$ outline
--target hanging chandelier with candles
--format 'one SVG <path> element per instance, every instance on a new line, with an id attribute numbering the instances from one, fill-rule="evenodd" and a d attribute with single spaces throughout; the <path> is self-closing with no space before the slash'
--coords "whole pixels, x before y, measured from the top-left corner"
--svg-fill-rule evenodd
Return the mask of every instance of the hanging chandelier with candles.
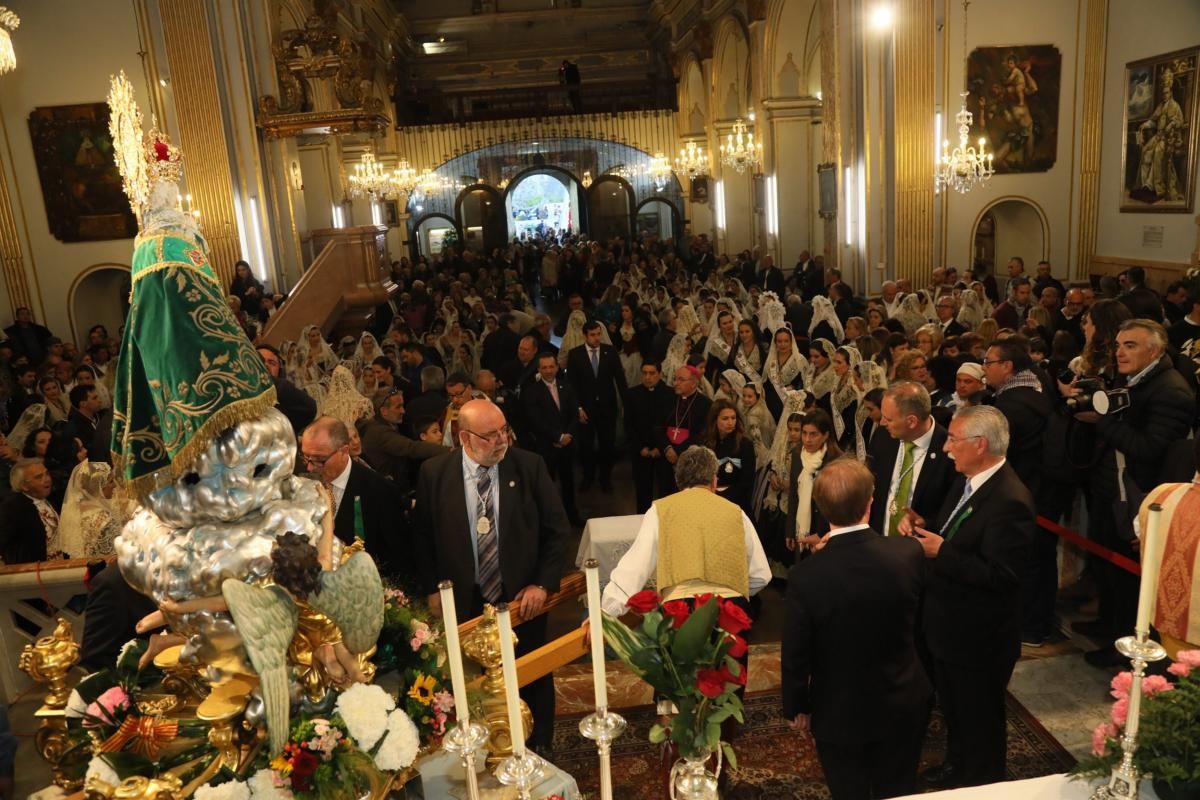
<path id="1" fill-rule="evenodd" d="M 672 176 L 672 170 L 670 162 L 662 152 L 656 152 L 652 158 L 647 171 L 654 184 L 656 191 L 661 191 L 666 188 Z"/>
<path id="2" fill-rule="evenodd" d="M 968 92 L 963 92 L 961 109 L 955 116 L 958 132 L 958 145 L 951 151 L 949 138 L 942 141 L 941 155 L 935 165 L 935 189 L 949 188 L 961 194 L 987 182 L 994 173 L 993 154 L 986 152 L 986 138 L 980 136 L 977 148 L 970 144 L 969 135 L 974 116 L 967 108 Z M 967 11 L 971 0 L 963 0 L 964 19 L 963 24 L 963 51 L 962 62 L 964 69 L 967 62 Z"/>
<path id="3" fill-rule="evenodd" d="M 688 141 L 680 151 L 679 155 L 675 160 L 677 170 L 685 174 L 691 179 L 708 174 L 709 170 L 709 157 L 701 145 L 694 141 Z"/>
<path id="4" fill-rule="evenodd" d="M 348 177 L 349 187 L 349 194 L 353 197 L 360 197 L 364 195 L 380 198 L 395 193 L 396 188 L 392 180 L 392 174 L 387 171 L 381 163 L 377 161 L 373 152 L 367 152 L 362 155 L 360 163 L 356 164 L 354 173 Z"/>
<path id="5" fill-rule="evenodd" d="M 16 59 L 10 32 L 15 30 L 19 27 L 20 21 L 18 15 L 4 6 L 0 6 L 0 75 L 10 72 L 16 68 Z"/>
<path id="6" fill-rule="evenodd" d="M 735 122 L 732 131 L 727 135 L 725 143 L 720 146 L 721 163 L 732 168 L 741 175 L 748 169 L 757 169 L 761 167 L 763 159 L 763 149 L 761 141 L 756 141 L 753 133 L 742 118 L 738 118 Z M 754 121 L 754 114 L 749 114 L 750 121 Z"/>
<path id="7" fill-rule="evenodd" d="M 407 159 L 401 159 L 396 169 L 392 174 L 392 183 L 397 194 L 406 195 L 411 195 L 417 184 L 418 174 L 416 170 L 411 167 Z"/>

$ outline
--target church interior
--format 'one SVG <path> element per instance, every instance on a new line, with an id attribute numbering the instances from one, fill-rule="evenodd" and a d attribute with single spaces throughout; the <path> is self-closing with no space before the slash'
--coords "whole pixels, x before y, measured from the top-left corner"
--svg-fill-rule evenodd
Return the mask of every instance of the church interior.
<path id="1" fill-rule="evenodd" d="M 146 222 L 123 193 L 119 143 L 110 132 L 109 82 L 123 72 L 144 120 L 183 154 L 179 208 L 202 232 L 209 271 L 225 295 L 243 263 L 272 306 L 247 334 L 277 351 L 317 330 L 334 348 L 377 328 L 382 308 L 399 313 L 413 286 L 397 286 L 399 264 L 487 261 L 514 245 L 549 235 L 618 242 L 654 241 L 684 256 L 700 241 L 717 260 L 770 259 L 788 275 L 816 257 L 864 302 L 900 285 L 925 287 L 937 267 L 1004 279 L 1012 258 L 1046 266 L 1061 285 L 1098 287 L 1141 267 L 1147 287 L 1165 295 L 1200 271 L 1200 111 L 1200 3 L 1192 0 L 338 0 L 7 0 L 0 29 L 0 329 L 25 315 L 83 353 L 97 325 L 121 340 L 136 297 L 135 237 Z M 595 709 L 593 668 L 581 627 L 589 538 L 639 524 L 630 466 L 618 455 L 609 487 L 577 486 L 579 518 L 565 547 L 563 587 L 545 613 L 547 647 L 515 655 L 523 676 L 554 674 L 557 705 L 547 778 L 533 794 L 516 779 L 504 790 L 486 773 L 485 797 L 666 797 L 673 758 L 646 741 L 656 735 L 655 690 L 609 650 L 607 704 L 630 725 L 612 744 L 612 772 L 578 728 Z M 88 671 L 70 661 L 71 638 L 80 639 L 90 559 L 0 566 L 0 688 L 17 751 L 15 784 L 0 774 L 0 797 L 254 797 L 195 787 L 196 773 L 120 795 L 62 771 L 69 689 Z M 1013 795 L 1000 785 L 946 793 L 958 797 L 1088 797 L 1088 785 L 1062 776 L 1095 753 L 1097 728 L 1109 722 L 1113 674 L 1083 663 L 1094 644 L 1068 626 L 1095 613 L 1095 599 L 1063 577 L 1056 612 L 1064 632 L 1020 654 L 1006 692 L 1008 780 L 1042 781 L 1037 794 Z M 734 784 L 722 780 L 720 797 L 829 798 L 815 748 L 780 716 L 781 643 L 789 624 L 786 582 L 772 581 L 756 599 Z M 437 745 L 420 752 L 457 779 L 398 769 L 354 796 L 468 797 L 463 767 Z M 233 776 L 250 744 L 213 709 L 216 695 L 248 715 L 259 695 L 226 696 L 219 686 L 204 702 L 205 724 L 234 738 L 217 749 Z M 567 317 L 569 300 L 541 275 L 528 314 Z M 499 649 L 479 663 L 500 686 L 503 629 L 487 616 L 462 628 L 463 642 L 489 625 Z M 935 715 L 921 768 L 940 763 L 948 745 Z M 1078 579 L 1088 552 L 1062 544 L 1058 571 Z M 182 698 L 203 676 L 177 662 L 166 673 Z M 510 733 L 503 700 L 490 710 Z M 1063 515 L 1064 527 L 1078 528 L 1080 508 Z"/>

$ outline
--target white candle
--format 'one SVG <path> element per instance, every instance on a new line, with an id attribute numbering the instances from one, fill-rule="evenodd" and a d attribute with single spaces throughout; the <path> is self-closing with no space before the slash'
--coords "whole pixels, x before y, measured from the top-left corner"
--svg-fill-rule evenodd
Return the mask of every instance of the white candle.
<path id="1" fill-rule="evenodd" d="M 512 626 L 507 604 L 501 604 L 496 607 L 499 627 L 503 674 L 505 686 L 505 695 L 513 754 L 519 758 L 525 756 L 525 736 L 521 712 Z"/>
<path id="2" fill-rule="evenodd" d="M 1149 506 L 1148 519 L 1143 541 L 1139 598 L 1135 629 L 1137 633 L 1148 635 L 1156 600 L 1159 573 L 1161 565 L 1163 536 L 1161 529 L 1161 505 L 1154 503 Z"/>
<path id="3" fill-rule="evenodd" d="M 452 582 L 441 581 L 439 588 L 445 632 L 447 656 L 449 663 L 456 715 L 459 725 L 465 728 L 470 722 L 469 708 L 466 687 Z"/>
<path id="4" fill-rule="evenodd" d="M 591 649 L 595 703 L 597 709 L 607 709 L 606 672 L 605 667 L 601 596 L 598 571 L 598 561 L 589 558 L 585 563 Z"/>

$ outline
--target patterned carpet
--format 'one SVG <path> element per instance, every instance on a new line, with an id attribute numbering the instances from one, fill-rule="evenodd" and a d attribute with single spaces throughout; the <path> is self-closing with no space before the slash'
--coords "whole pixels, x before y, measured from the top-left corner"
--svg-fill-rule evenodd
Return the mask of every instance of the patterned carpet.
<path id="1" fill-rule="evenodd" d="M 791 732 L 781 715 L 778 692 L 759 692 L 746 697 L 746 723 L 735 745 L 739 765 L 736 797 L 756 797 L 766 800 L 829 798 L 813 745 Z M 652 706 L 621 711 L 630 724 L 625 734 L 614 744 L 612 764 L 615 797 L 625 800 L 660 800 L 667 797 L 664 775 L 670 764 L 664 767 L 660 750 L 647 742 L 647 732 L 655 720 Z M 1010 779 L 1021 779 L 1064 772 L 1076 762 L 1010 694 L 1008 701 L 1008 767 Z M 580 736 L 577 717 L 561 717 L 556 721 L 554 762 L 576 778 L 584 796 L 598 797 L 598 763 L 594 745 Z M 943 720 L 935 710 L 922 756 L 921 769 L 942 762 L 946 742 Z"/>

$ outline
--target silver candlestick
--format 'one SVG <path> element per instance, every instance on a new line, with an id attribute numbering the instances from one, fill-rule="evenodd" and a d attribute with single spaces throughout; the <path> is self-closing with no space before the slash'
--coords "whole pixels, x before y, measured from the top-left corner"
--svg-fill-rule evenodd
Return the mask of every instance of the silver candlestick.
<path id="1" fill-rule="evenodd" d="M 460 757 L 464 766 L 469 800 L 481 800 L 475 761 L 477 751 L 488 743 L 489 731 L 486 725 L 476 722 L 472 722 L 465 725 L 459 724 L 446 734 L 443 740 L 444 749 Z"/>
<path id="2" fill-rule="evenodd" d="M 520 754 L 515 753 L 502 761 L 496 769 L 495 776 L 499 782 L 505 785 L 517 787 L 520 800 L 531 800 L 533 787 L 540 783 L 545 773 L 546 762 L 531 750 L 527 749 Z"/>
<path id="3" fill-rule="evenodd" d="M 625 719 L 618 714 L 601 707 L 595 712 L 581 720 L 579 726 L 582 736 L 596 742 L 600 763 L 600 800 L 613 800 L 610 755 L 612 741 L 623 733 L 627 725 Z"/>
<path id="4" fill-rule="evenodd" d="M 1166 658 L 1166 652 L 1160 644 L 1149 639 L 1146 631 L 1138 631 L 1135 635 L 1123 637 L 1116 641 L 1115 646 L 1121 654 L 1132 660 L 1132 682 L 1129 692 L 1129 707 L 1124 731 L 1121 738 L 1122 756 L 1120 764 L 1114 768 L 1109 783 L 1096 789 L 1091 796 L 1091 800 L 1136 800 L 1139 795 L 1139 782 L 1141 777 L 1134 765 L 1142 693 L 1141 688 L 1146 664 Z"/>

